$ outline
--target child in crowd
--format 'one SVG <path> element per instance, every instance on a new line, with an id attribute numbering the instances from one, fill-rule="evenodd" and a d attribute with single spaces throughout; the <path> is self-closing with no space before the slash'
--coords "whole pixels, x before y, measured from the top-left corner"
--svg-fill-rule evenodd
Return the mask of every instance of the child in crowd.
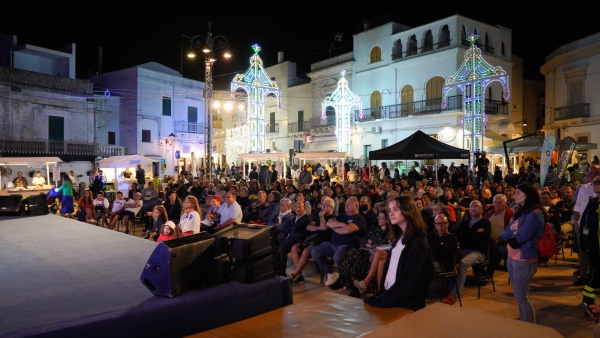
<path id="1" fill-rule="evenodd" d="M 95 214 L 94 216 L 96 224 L 98 225 L 102 225 L 101 219 L 102 219 L 104 215 L 108 213 L 109 203 L 107 199 L 106 199 L 104 195 L 104 190 L 103 192 L 102 190 L 98 192 L 97 197 L 93 202 L 93 210 Z"/>
<path id="2" fill-rule="evenodd" d="M 162 229 L 161 234 L 157 240 L 157 243 L 161 243 L 163 241 L 169 240 L 175 238 L 174 234 L 176 226 L 174 222 L 170 221 L 168 221 L 163 225 Z"/>

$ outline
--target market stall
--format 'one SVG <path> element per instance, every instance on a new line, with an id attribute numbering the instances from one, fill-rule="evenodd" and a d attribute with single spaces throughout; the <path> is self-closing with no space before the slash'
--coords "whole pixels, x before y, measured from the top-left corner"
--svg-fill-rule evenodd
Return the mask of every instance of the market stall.
<path id="1" fill-rule="evenodd" d="M 45 193 L 51 188 L 54 187 L 50 179 L 50 172 L 56 167 L 58 168 L 57 172 L 61 172 L 58 163 L 64 162 L 60 158 L 56 157 L 0 157 L 0 166 L 2 169 L 3 174 L 1 178 L 0 191 L 3 195 L 10 194 L 18 194 L 26 196 L 34 194 Z M 19 188 L 10 187 L 10 189 L 6 189 L 7 183 L 12 183 L 13 177 L 16 177 L 18 171 L 21 171 L 25 176 L 25 172 L 30 171 L 36 171 L 37 168 L 44 169 L 45 167 L 45 185 L 41 187 L 34 187 L 31 183 L 32 177 L 26 178 L 30 181 L 27 187 Z M 55 181 L 60 180 L 60 177 L 54 176 Z"/>
<path id="2" fill-rule="evenodd" d="M 135 175 L 135 169 L 139 163 L 145 172 L 145 177 L 146 183 L 152 180 L 153 176 L 153 168 L 152 163 L 159 161 L 139 155 L 124 155 L 122 156 L 115 156 L 104 159 L 98 161 L 99 171 L 101 169 L 106 178 L 107 182 L 112 182 L 114 185 L 115 191 L 123 191 L 125 192 L 129 190 L 131 183 L 136 182 Z M 123 173 L 128 167 L 133 175 L 129 178 L 124 178 Z"/>
<path id="3" fill-rule="evenodd" d="M 331 168 L 336 167 L 338 173 L 343 173 L 344 171 L 343 167 L 344 163 L 344 159 L 348 154 L 345 152 L 310 152 L 306 153 L 298 153 L 293 157 L 302 162 L 301 168 L 307 161 L 315 161 L 326 160 L 325 167 L 328 171 L 332 172 Z M 317 179 L 318 177 L 313 175 L 313 179 Z M 339 180 L 343 179 L 343 175 L 338 179 Z"/>
<path id="4" fill-rule="evenodd" d="M 261 162 L 275 164 L 278 172 L 279 178 L 285 177 L 285 173 L 287 169 L 286 160 L 289 159 L 289 154 L 285 153 L 269 152 L 271 153 L 250 153 L 238 154 L 238 158 L 242 160 L 242 170 L 244 171 L 242 177 L 246 177 L 248 175 L 245 171 L 245 163 L 248 162 L 248 168 L 252 168 L 252 162 L 257 164 Z"/>

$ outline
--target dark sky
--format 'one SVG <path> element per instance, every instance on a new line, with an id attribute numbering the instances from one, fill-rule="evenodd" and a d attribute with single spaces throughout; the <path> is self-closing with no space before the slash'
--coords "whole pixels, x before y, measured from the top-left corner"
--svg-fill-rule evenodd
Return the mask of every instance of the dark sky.
<path id="1" fill-rule="evenodd" d="M 219 59 L 214 68 L 216 89 L 224 89 L 235 74 L 246 70 L 252 52 L 250 46 L 257 42 L 263 49 L 260 55 L 267 66 L 277 63 L 277 51 L 284 50 L 286 59 L 298 63 L 299 74 L 307 73 L 310 63 L 327 58 L 335 32 L 344 33 L 342 42 L 337 44 L 333 55 L 351 50 L 352 35 L 360 30 L 363 20 L 369 19 L 374 23 L 393 21 L 414 27 L 457 14 L 493 25 L 499 24 L 513 31 L 513 54 L 524 58 L 525 78 L 542 79 L 539 69 L 547 55 L 563 44 L 599 32 L 600 1 L 560 1 L 561 5 L 553 5 L 551 1 L 525 1 L 521 0 L 469 1 L 460 2 L 388 1 L 383 2 L 363 1 L 363 5 L 351 5 L 351 1 L 264 1 L 260 2 L 222 1 L 196 1 L 186 6 L 173 2 L 151 5 L 127 4 L 123 2 L 44 2 L 39 5 L 26 1 L 14 1 L 0 6 L 0 33 L 18 35 L 19 44 L 26 43 L 51 48 L 73 42 L 77 44 L 77 75 L 82 78 L 98 71 L 98 45 L 104 48 L 104 72 L 118 70 L 146 62 L 155 61 L 179 71 L 182 64 L 181 56 L 182 34 L 188 35 L 205 34 L 209 17 L 212 22 L 212 33 L 228 36 L 234 58 L 227 60 Z M 191 61 L 183 59 L 183 75 L 203 81 L 203 66 L 201 60 Z M 190 40 L 183 38 L 184 55 Z M 252 4 L 262 4 L 262 8 L 250 7 Z"/>

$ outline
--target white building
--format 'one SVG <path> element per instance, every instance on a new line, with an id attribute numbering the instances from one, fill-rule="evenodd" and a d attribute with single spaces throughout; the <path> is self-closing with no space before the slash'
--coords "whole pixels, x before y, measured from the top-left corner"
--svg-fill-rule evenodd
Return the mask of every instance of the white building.
<path id="1" fill-rule="evenodd" d="M 540 69 L 546 80 L 545 121 L 543 129 L 547 133 L 553 132 L 559 140 L 570 135 L 578 142 L 600 143 L 599 133 L 594 131 L 600 123 L 600 97 L 596 94 L 600 87 L 600 33 L 598 33 L 561 46 L 545 58 L 546 62 Z M 591 162 L 592 156 L 600 154 L 599 150 L 589 150 L 585 153 L 585 158 L 579 160 Z"/>
<path id="2" fill-rule="evenodd" d="M 105 101 L 95 104 L 104 120 L 98 119 L 98 141 L 105 146 L 123 146 L 125 154 L 137 154 L 158 160 L 157 167 L 153 170 L 161 175 L 179 173 L 184 165 L 187 169 L 193 164 L 199 164 L 204 155 L 204 104 L 203 97 L 204 83 L 182 77 L 180 73 L 157 63 L 152 62 L 126 69 L 93 76 L 91 79 L 105 96 L 97 95 L 96 101 Z M 110 103 L 118 96 L 118 103 Z M 178 153 L 180 158 L 175 158 Z"/>

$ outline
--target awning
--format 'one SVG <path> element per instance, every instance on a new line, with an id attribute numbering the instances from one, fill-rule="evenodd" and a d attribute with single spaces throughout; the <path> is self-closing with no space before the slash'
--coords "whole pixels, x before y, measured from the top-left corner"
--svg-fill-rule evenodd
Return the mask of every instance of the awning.
<path id="1" fill-rule="evenodd" d="M 343 152 L 313 152 L 311 153 L 297 153 L 294 158 L 297 159 L 301 160 L 305 160 L 310 159 L 308 160 L 321 159 L 334 159 L 345 158 L 347 153 Z"/>
<path id="2" fill-rule="evenodd" d="M 519 153 L 536 152 L 541 151 L 542 146 L 544 141 L 544 137 L 533 137 L 528 139 L 517 140 L 507 143 L 507 151 L 510 153 Z M 580 151 L 590 150 L 593 149 L 597 149 L 597 143 L 589 143 L 577 142 L 576 145 L 575 150 Z M 493 154 L 504 154 L 504 148 L 502 144 L 497 146 L 487 148 L 487 152 Z M 563 140 L 557 140 L 554 151 L 558 151 L 560 149 L 560 145 Z"/>
<path id="3" fill-rule="evenodd" d="M 287 153 L 280 153 L 272 152 L 270 153 L 250 153 L 238 154 L 238 159 L 249 160 L 270 159 L 285 159 L 289 158 L 289 154 Z"/>
<path id="4" fill-rule="evenodd" d="M 509 140 L 508 138 L 501 135 L 495 132 L 490 130 L 486 130 L 485 133 L 485 138 L 487 138 L 493 141 L 494 142 L 501 142 Z"/>
<path id="5" fill-rule="evenodd" d="M 337 138 L 334 136 L 315 136 L 312 142 L 306 144 L 302 150 L 304 153 L 311 152 L 325 152 L 329 151 L 333 152 L 337 150 Z"/>
<path id="6" fill-rule="evenodd" d="M 0 157 L 0 165 L 25 165 L 37 163 L 44 164 L 54 164 L 58 163 L 63 162 L 59 157 Z"/>

